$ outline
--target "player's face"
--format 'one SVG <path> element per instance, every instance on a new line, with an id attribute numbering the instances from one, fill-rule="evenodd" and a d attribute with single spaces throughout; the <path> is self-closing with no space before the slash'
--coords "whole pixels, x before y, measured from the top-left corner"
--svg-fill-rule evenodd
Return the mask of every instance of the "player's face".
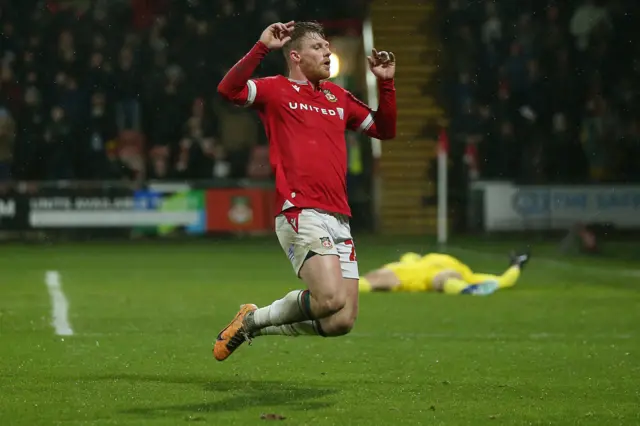
<path id="1" fill-rule="evenodd" d="M 331 51 L 329 47 L 329 42 L 316 33 L 311 33 L 301 40 L 299 53 L 299 65 L 301 70 L 308 79 L 312 81 L 316 81 L 329 78 L 330 74 L 330 59 Z"/>

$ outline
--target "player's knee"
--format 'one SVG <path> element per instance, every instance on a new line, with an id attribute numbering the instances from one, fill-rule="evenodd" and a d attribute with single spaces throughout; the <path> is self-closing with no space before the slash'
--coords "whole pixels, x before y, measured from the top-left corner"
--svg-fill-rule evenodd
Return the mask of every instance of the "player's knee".
<path id="1" fill-rule="evenodd" d="M 353 328 L 355 324 L 355 318 L 345 318 L 337 323 L 332 331 L 332 336 L 342 336 L 348 334 Z"/>
<path id="2" fill-rule="evenodd" d="M 318 304 L 320 309 L 324 315 L 330 315 L 334 314 L 338 312 L 344 308 L 346 304 L 346 296 L 340 293 L 333 293 L 335 294 L 328 295 L 319 299 Z"/>
<path id="3" fill-rule="evenodd" d="M 356 320 L 356 315 L 345 315 L 338 318 L 331 322 L 331 329 L 327 331 L 327 335 L 333 337 L 342 336 L 348 334 L 353 328 L 355 324 Z"/>

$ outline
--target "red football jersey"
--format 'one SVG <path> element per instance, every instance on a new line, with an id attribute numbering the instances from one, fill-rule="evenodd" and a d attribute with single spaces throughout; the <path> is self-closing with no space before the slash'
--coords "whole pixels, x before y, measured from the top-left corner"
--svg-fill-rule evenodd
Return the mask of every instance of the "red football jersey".
<path id="1" fill-rule="evenodd" d="M 237 104 L 255 108 L 263 122 L 270 146 L 270 162 L 274 170 L 276 183 L 276 214 L 289 208 L 316 208 L 336 213 L 350 215 L 346 184 L 347 165 L 346 130 L 361 131 L 380 139 L 388 139 L 395 136 L 396 109 L 395 102 L 395 92 L 392 79 L 380 83 L 381 98 L 380 108 L 376 113 L 354 97 L 351 93 L 331 82 L 322 82 L 316 87 L 306 81 L 296 81 L 280 76 L 257 79 L 248 79 L 247 70 L 256 66 L 259 61 L 269 50 L 260 41 L 225 77 L 219 86 L 219 91 L 223 96 Z"/>

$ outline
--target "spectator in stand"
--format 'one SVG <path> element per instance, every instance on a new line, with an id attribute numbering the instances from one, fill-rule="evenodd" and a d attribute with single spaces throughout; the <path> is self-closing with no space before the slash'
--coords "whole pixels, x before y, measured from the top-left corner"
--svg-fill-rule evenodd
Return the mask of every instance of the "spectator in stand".
<path id="1" fill-rule="evenodd" d="M 35 86 L 41 89 L 43 83 L 39 77 L 39 64 L 36 60 L 35 52 L 29 49 L 24 51 L 22 55 L 22 59 L 19 65 L 19 75 L 17 80 L 21 82 L 23 86 Z"/>
<path id="2" fill-rule="evenodd" d="M 78 167 L 81 171 L 81 177 L 87 179 L 93 179 L 98 180 L 107 175 L 105 171 L 107 168 L 107 146 L 114 143 L 117 135 L 117 128 L 115 119 L 112 113 L 107 108 L 105 94 L 95 91 L 91 98 L 90 114 L 85 127 L 81 133 L 80 138 L 80 142 L 81 146 L 78 150 L 79 156 L 82 160 Z"/>
<path id="3" fill-rule="evenodd" d="M 551 183 L 580 183 L 585 181 L 588 177 L 585 168 L 585 159 L 584 152 L 577 134 L 577 133 L 570 130 L 576 128 L 569 121 L 568 117 L 563 112 L 556 112 L 552 118 L 552 128 L 548 167 L 547 171 Z"/>
<path id="4" fill-rule="evenodd" d="M 73 159 L 70 153 L 73 152 L 73 137 L 71 124 L 66 116 L 65 111 L 61 106 L 55 106 L 51 109 L 50 118 L 45 128 L 44 137 L 44 144 L 42 152 L 43 158 L 45 159 L 44 178 L 48 180 L 65 180 L 74 178 Z"/>
<path id="5" fill-rule="evenodd" d="M 582 139 L 587 156 L 591 178 L 597 182 L 603 182 L 612 179 L 611 172 L 615 163 L 615 154 L 612 149 L 619 136 L 620 123 L 618 118 L 612 110 L 608 101 L 603 97 L 598 95 L 592 100 L 590 100 L 587 107 L 589 115 L 584 118 L 582 125 Z"/>
<path id="6" fill-rule="evenodd" d="M 54 64 L 55 69 L 63 72 L 68 75 L 77 75 L 80 71 L 80 65 L 77 60 L 77 51 L 74 38 L 70 30 L 64 29 L 60 34 L 55 55 Z"/>
<path id="7" fill-rule="evenodd" d="M 630 120 L 619 142 L 620 146 L 620 154 L 618 166 L 625 181 L 640 181 L 640 119 L 636 118 Z"/>
<path id="8" fill-rule="evenodd" d="M 187 102 L 188 95 L 185 91 L 185 85 L 181 68 L 175 64 L 167 68 L 165 72 L 165 78 L 154 97 L 152 102 L 155 107 L 151 114 L 153 126 L 153 131 L 151 140 L 153 145 L 161 145 L 167 147 L 170 151 L 174 151 L 178 143 L 182 137 L 182 131 L 183 125 L 188 116 Z"/>
<path id="9" fill-rule="evenodd" d="M 29 180 L 36 180 L 42 178 L 42 163 L 45 158 L 42 151 L 43 149 L 45 122 L 45 114 L 41 99 L 41 95 L 38 89 L 34 86 L 30 86 L 25 90 L 24 102 L 24 106 L 18 119 L 18 125 L 16 138 L 14 171 L 16 179 Z"/>
<path id="10" fill-rule="evenodd" d="M 275 0 L 264 3 L 257 0 L 183 1 L 98 0 L 69 2 L 21 0 L 3 2 L 0 18 L 0 104 L 17 123 L 16 140 L 12 150 L 15 176 L 21 179 L 56 179 L 87 178 L 94 179 L 151 177 L 156 179 L 245 177 L 250 169 L 253 175 L 261 175 L 259 168 L 247 166 L 248 158 L 261 160 L 262 152 L 252 150 L 265 136 L 258 129 L 255 116 L 239 109 L 200 108 L 213 103 L 217 81 L 231 64 L 219 63 L 219 56 L 232 58 L 254 41 L 246 27 L 258 28 L 279 18 L 330 18 L 365 9 L 359 0 L 331 0 L 319 11 L 317 2 L 310 0 Z M 263 64 L 260 74 L 276 74 L 282 72 L 284 61 L 276 54 Z"/>
<path id="11" fill-rule="evenodd" d="M 118 143 L 114 140 L 108 142 L 105 148 L 106 155 L 101 169 L 102 177 L 108 180 L 132 180 L 136 178 L 136 171 L 124 162 L 121 158 L 117 144 Z"/>
<path id="12" fill-rule="evenodd" d="M 210 48 L 214 41 L 211 31 L 211 25 L 205 20 L 197 20 L 191 16 L 187 16 L 186 33 L 184 37 L 184 46 L 180 53 L 180 63 L 184 65 L 185 77 L 190 81 L 198 82 L 200 93 L 210 96 L 214 94 L 214 86 L 211 76 L 213 72 L 213 64 L 218 54 L 215 50 Z"/>
<path id="13" fill-rule="evenodd" d="M 119 131 L 128 130 L 140 130 L 140 108 L 139 99 L 140 86 L 142 82 L 139 71 L 134 61 L 134 53 L 130 47 L 123 47 L 120 51 L 118 64 L 114 78 L 116 85 L 115 89 L 116 111 L 117 122 Z"/>
<path id="14" fill-rule="evenodd" d="M 90 92 L 101 91 L 107 91 L 114 87 L 113 77 L 111 71 L 111 65 L 105 62 L 104 54 L 100 50 L 96 50 L 91 53 L 90 58 L 89 67 L 86 74 L 86 86 Z"/>
<path id="15" fill-rule="evenodd" d="M 486 19 L 482 25 L 482 43 L 492 51 L 498 50 L 503 35 L 502 28 L 502 23 L 498 14 L 498 9 L 495 2 L 485 2 L 485 9 Z"/>
<path id="16" fill-rule="evenodd" d="M 185 178 L 189 178 L 194 179 L 211 177 L 212 173 L 215 141 L 213 137 L 214 130 L 213 124 L 209 118 L 205 113 L 205 105 L 203 99 L 196 99 L 193 103 L 192 110 L 192 114 L 185 124 L 184 129 L 184 136 L 180 142 L 178 158 L 176 166 L 176 173 Z"/>
<path id="17" fill-rule="evenodd" d="M 85 98 L 83 93 L 79 88 L 76 78 L 73 76 L 65 76 L 59 92 L 59 97 L 56 103 L 60 105 L 64 109 L 65 113 L 74 129 L 78 129 L 84 117 Z"/>
<path id="18" fill-rule="evenodd" d="M 579 51 L 584 52 L 589 48 L 590 36 L 595 29 L 601 25 L 605 25 L 608 29 L 611 25 L 608 12 L 605 7 L 597 6 L 595 0 L 584 0 L 582 4 L 576 9 L 571 19 L 570 26 L 571 33 L 576 39 L 576 46 Z"/>
<path id="19" fill-rule="evenodd" d="M 13 148 L 15 136 L 15 122 L 8 108 L 0 107 L 0 181 L 10 180 L 12 176 L 11 172 L 13 156 Z"/>
<path id="20" fill-rule="evenodd" d="M 15 57 L 18 53 L 20 49 L 20 44 L 19 38 L 16 33 L 14 24 L 9 18 L 3 22 L 2 26 L 2 30 L 0 38 L 0 41 L 3 47 L 3 55 L 11 55 Z M 5 60 L 4 56 L 2 59 Z"/>
<path id="21" fill-rule="evenodd" d="M 19 114 L 22 102 L 22 90 L 16 77 L 11 62 L 9 62 L 2 65 L 0 71 L 0 105 L 4 105 L 11 113 L 16 115 Z"/>
<path id="22" fill-rule="evenodd" d="M 474 113 L 464 113 L 464 99 L 471 99 L 471 103 L 488 104 L 497 128 L 497 137 L 483 125 L 481 142 L 479 146 L 481 177 L 496 178 L 503 176 L 528 182 L 583 182 L 586 178 L 596 182 L 628 180 L 637 176 L 621 170 L 632 170 L 623 152 L 634 152 L 632 122 L 638 116 L 637 99 L 640 80 L 640 72 L 634 72 L 634 54 L 640 41 L 631 18 L 639 5 L 632 0 L 589 0 L 512 2 L 505 0 L 487 0 L 482 4 L 460 0 L 443 0 L 448 14 L 442 34 L 449 35 L 449 49 L 453 60 L 448 75 L 457 76 L 454 85 L 451 134 L 460 136 L 454 139 L 464 144 L 477 144 L 478 132 L 473 125 Z M 506 146 L 516 146 L 523 158 L 516 160 L 513 153 L 502 153 Z M 477 89 L 472 91 L 460 81 L 477 81 Z M 460 70 L 469 72 L 470 78 L 460 79 Z M 478 49 L 474 46 L 475 40 L 482 41 Z M 481 108 L 481 118 L 487 112 Z M 520 167 L 509 167 L 516 162 Z"/>
<path id="23" fill-rule="evenodd" d="M 526 70 L 528 57 L 524 52 L 522 45 L 517 41 L 513 41 L 510 46 L 509 51 L 509 55 L 504 64 L 507 78 L 512 94 L 518 99 L 522 96 L 526 86 Z"/>
<path id="24" fill-rule="evenodd" d="M 148 177 L 153 180 L 162 180 L 169 179 L 173 177 L 172 171 L 170 167 L 170 152 L 167 146 L 154 146 L 149 153 L 149 170 Z"/>
<path id="25" fill-rule="evenodd" d="M 234 178 L 244 177 L 246 173 L 246 166 L 249 159 L 250 153 L 258 140 L 260 133 L 258 119 L 252 112 L 245 109 L 227 105 L 218 100 L 214 106 L 214 110 L 218 118 L 219 126 L 219 138 L 221 147 L 218 151 L 218 154 L 222 154 L 225 167 L 229 167 L 229 177 Z"/>

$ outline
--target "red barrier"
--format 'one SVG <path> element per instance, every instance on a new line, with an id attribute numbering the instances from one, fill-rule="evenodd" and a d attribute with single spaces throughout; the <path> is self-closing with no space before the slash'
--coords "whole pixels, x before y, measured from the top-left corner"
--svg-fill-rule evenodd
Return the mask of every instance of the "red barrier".
<path id="1" fill-rule="evenodd" d="M 206 191 L 206 213 L 207 231 L 212 232 L 265 232 L 274 229 L 274 221 L 272 210 L 274 195 L 273 189 L 256 189 L 240 188 L 238 189 L 211 189 Z"/>

